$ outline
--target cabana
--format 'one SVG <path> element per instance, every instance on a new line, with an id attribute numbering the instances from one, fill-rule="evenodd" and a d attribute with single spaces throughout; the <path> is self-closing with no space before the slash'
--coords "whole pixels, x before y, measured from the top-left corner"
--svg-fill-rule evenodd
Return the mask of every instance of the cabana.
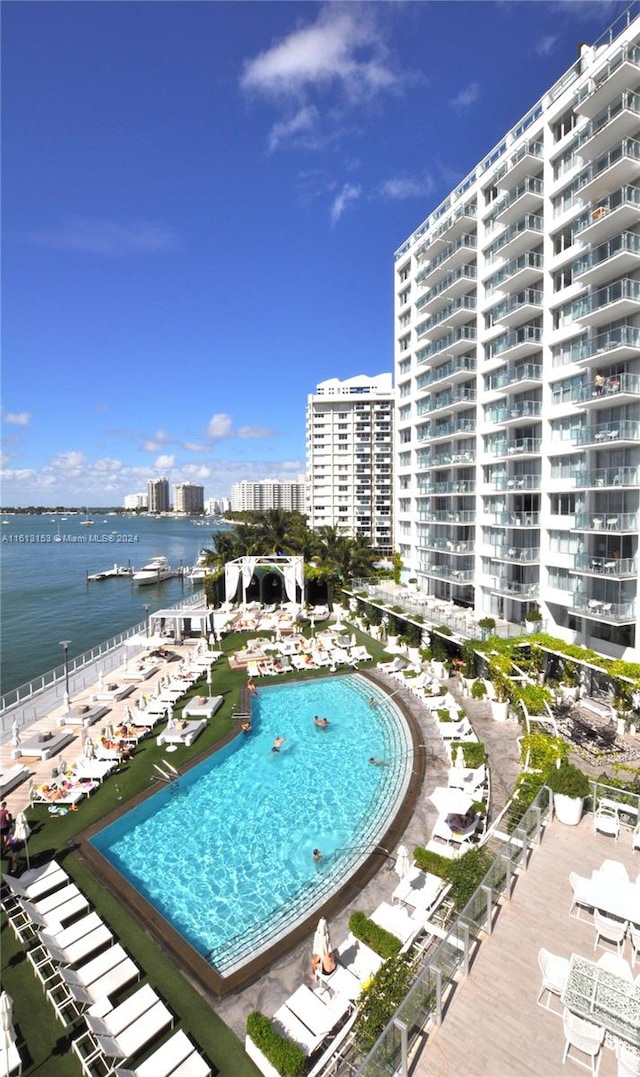
<path id="1" fill-rule="evenodd" d="M 240 588 L 242 606 L 246 607 L 248 601 L 256 600 L 265 605 L 286 600 L 295 606 L 304 602 L 304 561 L 303 556 L 271 555 L 262 556 L 243 556 L 225 564 L 225 595 L 227 602 L 235 602 Z"/>
<path id="2" fill-rule="evenodd" d="M 150 614 L 149 618 L 150 632 L 154 638 L 158 636 L 163 638 L 165 643 L 180 642 L 186 637 L 198 635 L 206 640 L 213 629 L 213 608 L 207 608 L 182 607 L 162 609 Z M 155 642 L 155 639 L 148 642 Z"/>

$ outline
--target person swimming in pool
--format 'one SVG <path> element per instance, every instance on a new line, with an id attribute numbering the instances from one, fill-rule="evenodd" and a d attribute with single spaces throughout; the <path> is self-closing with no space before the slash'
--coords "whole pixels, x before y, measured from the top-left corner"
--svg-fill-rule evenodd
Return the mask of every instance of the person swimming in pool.
<path id="1" fill-rule="evenodd" d="M 285 740 L 285 736 L 277 736 L 274 741 L 274 743 L 272 748 L 272 752 L 277 753 L 280 751 L 281 746 Z"/>
<path id="2" fill-rule="evenodd" d="M 329 720 L 324 717 L 315 716 L 313 720 L 315 725 L 320 728 L 328 728 L 329 724 Z"/>
<path id="3" fill-rule="evenodd" d="M 368 761 L 370 765 L 378 766 L 383 766 L 381 767 L 389 766 L 387 762 L 383 760 L 379 760 L 374 757 L 370 757 Z"/>
<path id="4" fill-rule="evenodd" d="M 314 848 L 312 855 L 315 862 L 318 862 L 323 859 L 323 855 L 321 851 L 317 848 Z"/>

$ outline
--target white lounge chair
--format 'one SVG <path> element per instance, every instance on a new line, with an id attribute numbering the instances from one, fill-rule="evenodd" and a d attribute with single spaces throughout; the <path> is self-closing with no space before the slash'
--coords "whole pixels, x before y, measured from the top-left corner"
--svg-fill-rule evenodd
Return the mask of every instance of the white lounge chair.
<path id="1" fill-rule="evenodd" d="M 403 951 L 408 949 L 419 933 L 426 918 L 424 912 L 420 910 L 411 914 L 403 907 L 391 905 L 383 901 L 371 915 L 373 921 L 400 939 Z"/>
<path id="2" fill-rule="evenodd" d="M 302 984 L 286 1001 L 285 1005 L 317 1036 L 327 1036 L 348 1013 L 351 1008 L 351 999 L 337 994 L 326 1002 L 321 999 L 306 984 Z"/>
<path id="3" fill-rule="evenodd" d="M 134 980 L 140 978 L 141 972 L 139 968 L 131 958 L 126 957 L 86 987 L 78 984 L 65 984 L 69 993 L 80 1006 L 91 1006 L 120 992 Z M 112 950 L 117 948 L 111 946 Z"/>
<path id="4" fill-rule="evenodd" d="M 54 860 L 44 867 L 25 872 L 20 878 L 6 874 L 2 877 L 12 893 L 27 900 L 35 900 L 62 886 L 69 881 L 69 876 Z"/>
<path id="5" fill-rule="evenodd" d="M 53 925 L 49 928 L 43 929 L 38 933 L 42 944 L 46 949 L 50 944 L 60 950 L 72 944 L 104 923 L 97 912 L 91 912 L 86 916 L 74 922 L 64 929 L 61 925 Z"/>
<path id="6" fill-rule="evenodd" d="M 3 799 L 18 786 L 29 777 L 30 772 L 26 764 L 16 763 L 7 770 L 0 773 L 0 800 Z"/>
<path id="7" fill-rule="evenodd" d="M 173 1017 L 171 1013 L 161 1000 L 159 1000 L 136 1020 L 125 1028 L 122 1033 L 117 1036 L 105 1036 L 99 1035 L 94 1037 L 99 1050 L 106 1058 L 127 1060 L 144 1048 L 148 1042 L 173 1023 Z"/>
<path id="8" fill-rule="evenodd" d="M 372 949 L 349 933 L 346 940 L 336 949 L 336 955 L 340 964 L 362 982 L 375 975 L 383 963 L 383 959 Z"/>
<path id="9" fill-rule="evenodd" d="M 115 967 L 127 958 L 126 952 L 119 943 L 115 943 L 82 965 L 75 969 L 60 967 L 59 972 L 60 979 L 70 987 L 90 988 Z"/>
<path id="10" fill-rule="evenodd" d="M 196 739 L 206 726 L 206 719 L 198 719 L 200 720 L 187 721 L 180 727 L 167 728 L 157 737 L 156 741 L 159 746 L 166 744 L 180 744 L 189 747 Z"/>
<path id="11" fill-rule="evenodd" d="M 62 965 L 71 966 L 83 960 L 105 945 L 113 942 L 113 936 L 106 924 L 102 924 L 66 947 L 60 948 L 51 943 L 47 948 L 53 961 Z"/>
<path id="12" fill-rule="evenodd" d="M 209 1077 L 211 1072 L 210 1068 L 193 1044 L 182 1030 L 178 1030 L 173 1035 L 142 1063 L 133 1070 L 120 1067 L 116 1067 L 114 1073 L 115 1077 L 174 1077 L 183 1073 L 185 1077 Z"/>
<path id="13" fill-rule="evenodd" d="M 307 1056 L 312 1054 L 322 1043 L 326 1037 L 313 1034 L 305 1025 L 287 1006 L 283 1004 L 274 1015 L 273 1021 L 280 1031 L 300 1046 Z"/>
<path id="14" fill-rule="evenodd" d="M 53 925 L 65 925 L 81 913 L 89 909 L 89 903 L 86 897 L 74 887 L 75 892 L 67 900 L 51 909 L 45 911 L 40 908 L 40 903 L 22 902 L 24 911 L 28 917 L 33 929 L 37 927 L 49 928 Z"/>
<path id="15" fill-rule="evenodd" d="M 87 1027 L 95 1036 L 99 1035 L 113 1037 L 117 1037 L 127 1028 L 136 1021 L 161 999 L 149 983 L 140 988 L 135 993 L 122 1003 L 106 1012 L 95 1013 L 90 1010 L 85 1013 L 84 1017 Z"/>
<path id="16" fill-rule="evenodd" d="M 223 696 L 219 695 L 210 697 L 194 697 L 183 709 L 182 714 L 184 718 L 193 717 L 209 719 L 215 714 L 223 702 Z"/>

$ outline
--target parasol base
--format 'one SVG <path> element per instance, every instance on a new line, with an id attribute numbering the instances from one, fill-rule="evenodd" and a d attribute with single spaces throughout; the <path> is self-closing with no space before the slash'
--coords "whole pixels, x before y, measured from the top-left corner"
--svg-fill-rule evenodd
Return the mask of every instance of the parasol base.
<path id="1" fill-rule="evenodd" d="M 177 751 L 177 746 L 173 744 L 170 744 L 166 746 L 166 752 L 169 753 Z"/>

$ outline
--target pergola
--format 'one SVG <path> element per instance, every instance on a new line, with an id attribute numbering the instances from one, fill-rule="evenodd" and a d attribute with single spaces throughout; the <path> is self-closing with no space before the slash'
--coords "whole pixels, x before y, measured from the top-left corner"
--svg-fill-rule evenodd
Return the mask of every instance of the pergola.
<path id="1" fill-rule="evenodd" d="M 239 557 L 225 564 L 225 595 L 227 602 L 235 602 L 240 581 L 242 585 L 242 605 L 247 606 L 247 592 L 257 569 L 266 569 L 265 577 L 270 573 L 276 573 L 283 578 L 286 596 L 290 603 L 302 602 L 304 594 L 304 560 L 302 556 L 275 555 L 248 556 Z M 262 599 L 262 585 L 260 580 L 261 601 Z"/>
<path id="2" fill-rule="evenodd" d="M 192 635 L 199 632 L 202 637 L 206 638 L 212 630 L 213 623 L 212 618 L 214 612 L 212 608 L 205 608 L 184 607 L 180 608 L 171 608 L 159 610 L 149 616 L 150 631 L 152 635 L 164 635 L 172 631 L 175 641 L 181 641 L 185 635 Z"/>

